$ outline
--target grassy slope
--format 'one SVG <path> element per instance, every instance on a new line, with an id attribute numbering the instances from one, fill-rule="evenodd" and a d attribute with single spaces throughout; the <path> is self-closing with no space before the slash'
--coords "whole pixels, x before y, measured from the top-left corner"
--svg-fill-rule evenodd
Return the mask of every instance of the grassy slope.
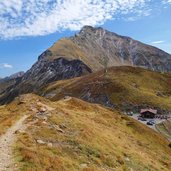
<path id="1" fill-rule="evenodd" d="M 109 69 L 105 77 L 103 72 L 96 73 L 82 77 L 69 80 L 55 82 L 50 84 L 49 86 L 45 88 L 40 92 L 53 100 L 58 100 L 66 94 L 70 94 L 75 97 L 81 97 L 87 90 L 91 93 L 91 97 L 95 97 L 102 94 L 108 95 L 114 104 L 125 109 L 130 105 L 133 106 L 139 106 L 148 105 L 152 107 L 156 107 L 162 109 L 171 110 L 171 74 L 163 74 L 146 70 L 141 68 L 129 67 L 114 67 Z"/>
<path id="2" fill-rule="evenodd" d="M 22 171 L 43 171 L 47 170 L 56 171 L 74 171 L 78 170 L 91 171 L 102 171 L 106 170 L 111 171 L 117 170 L 118 171 L 126 170 L 151 171 L 169 171 L 171 168 L 171 150 L 168 146 L 169 142 L 164 138 L 149 128 L 121 114 L 116 111 L 112 111 L 96 104 L 92 104 L 73 98 L 56 102 L 51 102 L 37 96 L 31 94 L 31 95 L 24 96 L 24 102 L 19 104 L 17 99 L 13 105 L 16 105 L 19 113 L 24 109 L 26 113 L 30 113 L 31 115 L 27 121 L 30 126 L 28 128 L 25 133 L 20 133 L 15 150 L 17 159 Z M 46 109 L 46 115 L 36 115 L 36 113 L 43 105 Z M 37 143 L 36 140 L 43 140 L 46 144 L 42 145 Z M 49 147 L 46 143 L 52 143 Z"/>
<path id="3" fill-rule="evenodd" d="M 99 66 L 100 65 L 98 60 L 94 59 L 91 59 L 87 58 L 86 54 L 73 42 L 69 39 L 61 39 L 50 48 L 48 49 L 52 52 L 52 56 L 47 58 L 50 60 L 52 60 L 56 58 L 63 57 L 64 57 L 71 60 L 76 59 L 78 59 L 82 61 L 83 62 L 94 71 L 98 69 L 100 69 Z M 102 65 L 101 68 L 103 68 Z"/>
<path id="4" fill-rule="evenodd" d="M 0 106 L 0 135 L 2 134 L 14 123 L 26 112 L 27 112 L 27 108 L 26 106 L 22 106 L 22 108 L 19 107 L 18 102 L 15 101 L 7 105 Z"/>
<path id="5" fill-rule="evenodd" d="M 165 121 L 157 125 L 156 127 L 158 130 L 160 132 L 164 135 L 171 141 L 171 120 L 166 120 L 168 121 Z"/>

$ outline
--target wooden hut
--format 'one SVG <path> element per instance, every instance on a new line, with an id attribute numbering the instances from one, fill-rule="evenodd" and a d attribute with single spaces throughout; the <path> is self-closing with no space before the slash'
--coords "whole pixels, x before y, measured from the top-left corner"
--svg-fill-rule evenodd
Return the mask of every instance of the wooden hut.
<path id="1" fill-rule="evenodd" d="M 140 113 L 141 117 L 146 118 L 155 118 L 156 114 L 157 114 L 157 110 L 153 109 L 141 109 Z"/>

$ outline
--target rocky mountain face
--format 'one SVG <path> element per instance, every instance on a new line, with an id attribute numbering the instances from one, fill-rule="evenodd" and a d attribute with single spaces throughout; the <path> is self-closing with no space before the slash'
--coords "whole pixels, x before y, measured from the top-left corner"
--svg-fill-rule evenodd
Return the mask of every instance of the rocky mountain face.
<path id="1" fill-rule="evenodd" d="M 50 57 L 52 52 L 46 51 L 44 53 L 40 55 L 38 61 L 32 66 L 30 70 L 28 70 L 16 83 L 16 75 L 13 75 L 9 81 L 14 80 L 10 86 L 7 91 L 0 92 L 0 103 L 4 103 L 9 102 L 14 99 L 14 97 L 18 96 L 20 94 L 33 92 L 37 92 L 41 87 L 46 85 L 51 82 L 59 80 L 70 79 L 68 78 L 78 77 L 82 75 L 87 74 L 92 72 L 90 68 L 87 66 L 81 61 L 77 59 L 73 60 L 69 60 L 61 57 L 53 60 L 46 59 L 45 56 L 49 55 Z M 4 84 L 8 83 L 6 81 Z"/>
<path id="2" fill-rule="evenodd" d="M 20 78 L 25 74 L 23 73 L 25 72 L 21 71 L 19 72 L 18 72 L 9 76 L 4 78 L 0 78 L 0 83 L 4 82 L 8 80 L 16 79 Z"/>
<path id="3" fill-rule="evenodd" d="M 18 84 L 21 80 L 24 74 L 24 72 L 22 71 L 17 73 L 16 73 L 10 76 L 0 79 L 0 97 L 2 97 L 8 93 L 9 91 L 13 90 L 14 87 L 18 85 Z"/>
<path id="4" fill-rule="evenodd" d="M 90 26 L 85 26 L 79 33 L 72 37 L 60 40 L 52 46 L 49 50 L 52 54 L 51 59 L 57 58 L 63 56 L 66 58 L 70 57 L 70 59 L 79 59 L 81 60 L 94 71 L 97 71 L 107 67 L 128 65 L 131 66 L 137 66 L 150 69 L 151 70 L 165 72 L 171 71 L 171 55 L 159 49 L 152 46 L 147 45 L 140 42 L 132 39 L 128 37 L 122 36 L 116 34 L 103 29 L 104 28 L 94 28 Z"/>
<path id="5" fill-rule="evenodd" d="M 72 37 L 68 38 L 61 39 L 50 48 L 40 55 L 37 62 L 25 73 L 21 72 L 8 77 L 4 83 L 4 79 L 0 80 L 1 87 L 0 96 L 0 104 L 7 102 L 11 100 L 15 97 L 20 94 L 34 92 L 38 92 L 41 88 L 54 81 L 63 80 L 80 76 L 108 68 L 112 66 L 121 66 L 125 65 L 134 66 L 138 66 L 146 68 L 157 71 L 166 72 L 171 71 L 171 55 L 170 55 L 163 51 L 154 47 L 146 45 L 140 42 L 134 40 L 128 37 L 120 36 L 114 33 L 108 31 L 101 28 L 94 28 L 89 26 L 85 26 L 79 33 Z"/>
<path id="6" fill-rule="evenodd" d="M 38 88 L 41 86 L 54 81 L 55 80 L 61 80 L 76 77 L 89 73 L 91 73 L 91 69 L 88 67 L 81 61 L 77 59 L 73 60 L 70 61 L 64 58 L 58 58 L 53 60 L 48 60 L 43 57 L 46 55 L 50 55 L 52 54 L 48 51 L 46 51 L 40 56 L 38 61 L 33 65 L 31 69 L 27 71 L 25 75 L 23 76 L 22 83 L 23 84 L 27 83 L 32 85 Z"/>
<path id="7" fill-rule="evenodd" d="M 18 72 L 14 74 L 13 74 L 7 78 L 12 79 L 20 78 L 25 74 L 23 73 L 25 72 L 21 71 L 19 72 Z"/>

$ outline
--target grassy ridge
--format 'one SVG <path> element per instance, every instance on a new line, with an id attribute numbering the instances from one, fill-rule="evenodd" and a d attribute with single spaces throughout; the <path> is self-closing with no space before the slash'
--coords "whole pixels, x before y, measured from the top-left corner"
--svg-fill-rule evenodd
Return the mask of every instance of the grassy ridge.
<path id="1" fill-rule="evenodd" d="M 146 171 L 144 170 L 157 171 L 169 171 L 171 168 L 171 151 L 168 145 L 169 142 L 159 134 L 147 127 L 127 117 L 116 111 L 112 111 L 104 108 L 100 105 L 92 104 L 73 98 L 57 101 L 59 102 L 51 102 L 37 96 L 31 95 L 27 95 L 27 103 L 21 105 L 27 106 L 27 111 L 32 111 L 30 116 L 27 121 L 29 126 L 25 133 L 20 133 L 15 150 L 17 159 L 23 171 L 37 170 L 72 171 L 80 170 L 87 171 L 102 171 L 107 170 L 112 171 L 116 170 L 120 171 L 133 170 Z M 46 110 L 45 114 L 39 115 L 35 111 L 39 111 L 41 105 L 54 110 Z M 43 144 L 37 143 L 37 139 L 43 141 Z M 32 103 L 31 108 L 30 107 L 30 102 Z"/>
<path id="2" fill-rule="evenodd" d="M 87 57 L 87 56 L 79 47 L 79 46 L 69 39 L 60 39 L 59 41 L 52 46 L 49 50 L 52 54 L 50 57 L 48 55 L 48 60 L 52 60 L 60 57 L 64 57 L 71 60 L 75 59 L 79 59 L 80 60 L 84 63 L 94 71 L 98 69 L 97 68 L 99 69 L 98 63 L 99 62 L 94 59 L 93 59 L 90 61 Z"/>
<path id="3" fill-rule="evenodd" d="M 82 77 L 69 80 L 54 82 L 48 86 L 41 90 L 40 94 L 44 94 L 44 95 L 52 100 L 58 100 L 63 97 L 68 93 L 72 96 L 80 98 L 84 96 L 88 91 L 90 98 L 95 98 L 104 95 L 108 96 L 112 102 L 115 106 L 124 110 L 128 108 L 136 109 L 140 106 L 146 106 L 155 107 L 159 109 L 166 110 L 171 110 L 171 74 L 164 74 L 147 70 L 141 68 L 131 67 L 114 67 L 110 68 L 105 76 L 103 72 L 99 72 L 89 75 Z"/>

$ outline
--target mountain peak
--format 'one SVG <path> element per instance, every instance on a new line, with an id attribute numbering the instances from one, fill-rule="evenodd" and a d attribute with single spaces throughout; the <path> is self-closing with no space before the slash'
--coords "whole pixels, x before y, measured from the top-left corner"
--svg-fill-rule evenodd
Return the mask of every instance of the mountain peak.
<path id="1" fill-rule="evenodd" d="M 85 32 L 87 32 L 96 30 L 96 28 L 92 26 L 86 25 L 85 26 L 84 25 L 80 31 L 80 33 Z"/>
<path id="2" fill-rule="evenodd" d="M 100 31 L 101 32 L 106 32 L 106 30 L 101 27 L 95 27 L 87 25 L 86 25 L 84 26 L 83 26 L 79 33 L 79 35 L 91 34 L 89 35 L 95 34 Z"/>
<path id="3" fill-rule="evenodd" d="M 106 64 L 108 68 L 109 67 L 114 66 L 121 66 L 125 65 L 130 66 L 137 66 L 145 68 L 156 71 L 167 72 L 171 72 L 171 55 L 159 49 L 149 45 L 144 44 L 129 37 L 123 36 L 117 34 L 107 30 L 101 27 L 94 27 L 87 25 L 85 25 L 78 34 L 69 38 L 62 39 L 57 42 L 50 48 L 41 55 L 44 59 L 49 59 L 53 60 L 61 57 L 70 60 L 80 60 L 86 65 L 93 71 L 103 70 Z"/>
<path id="4" fill-rule="evenodd" d="M 100 27 L 95 27 L 88 25 L 84 25 L 86 26 L 83 26 L 81 30 L 80 29 L 80 33 L 82 31 L 92 30 L 90 31 L 99 30 L 104 30 L 104 28 Z"/>

